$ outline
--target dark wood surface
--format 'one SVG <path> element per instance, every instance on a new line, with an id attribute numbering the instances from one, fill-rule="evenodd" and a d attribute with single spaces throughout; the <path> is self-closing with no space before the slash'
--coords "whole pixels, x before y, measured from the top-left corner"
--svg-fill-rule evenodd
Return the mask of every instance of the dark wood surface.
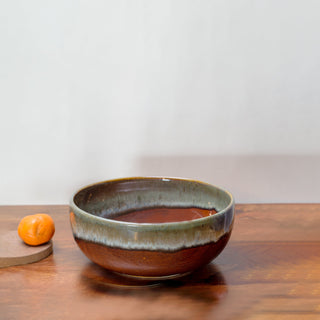
<path id="1" fill-rule="evenodd" d="M 306 319 L 320 319 L 320 204 L 261 204 L 259 205 L 237 205 L 235 226 L 230 242 L 220 256 L 210 265 L 183 279 L 168 281 L 160 284 L 148 282 L 141 285 L 129 280 L 122 281 L 98 266 L 93 265 L 79 250 L 72 237 L 67 206 L 0 206 L 0 232 L 6 229 L 15 230 L 19 221 L 24 215 L 41 212 L 50 214 L 54 218 L 56 225 L 56 233 L 53 239 L 53 254 L 41 261 L 31 264 L 0 269 L 0 319 L 148 319 L 152 320 L 167 319 L 171 320 L 186 319 L 239 319 L 250 320 L 281 319 L 285 320 Z"/>

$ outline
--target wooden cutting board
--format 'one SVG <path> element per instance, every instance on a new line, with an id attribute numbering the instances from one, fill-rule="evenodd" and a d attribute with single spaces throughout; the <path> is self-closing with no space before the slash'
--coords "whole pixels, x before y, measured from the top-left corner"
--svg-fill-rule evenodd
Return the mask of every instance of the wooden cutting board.
<path id="1" fill-rule="evenodd" d="M 48 243 L 38 246 L 30 246 L 24 243 L 20 238 L 16 230 L 12 230 L 10 231 L 2 231 L 0 235 L 0 268 L 19 265 L 27 264 L 31 263 L 36 262 L 45 258 L 51 254 L 53 250 L 52 241 L 49 241 Z"/>

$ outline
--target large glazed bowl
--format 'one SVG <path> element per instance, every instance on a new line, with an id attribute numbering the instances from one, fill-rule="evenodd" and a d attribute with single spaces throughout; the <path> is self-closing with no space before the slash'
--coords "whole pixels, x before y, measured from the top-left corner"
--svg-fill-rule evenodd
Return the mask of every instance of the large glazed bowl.
<path id="1" fill-rule="evenodd" d="M 171 178 L 136 177 L 101 182 L 83 188 L 75 193 L 71 200 L 70 207 L 70 217 L 73 234 L 76 242 L 85 255 L 95 263 L 111 271 L 130 276 L 163 279 L 180 276 L 193 271 L 213 260 L 224 248 L 229 240 L 233 225 L 234 217 L 234 200 L 230 193 L 218 187 L 199 181 Z"/>

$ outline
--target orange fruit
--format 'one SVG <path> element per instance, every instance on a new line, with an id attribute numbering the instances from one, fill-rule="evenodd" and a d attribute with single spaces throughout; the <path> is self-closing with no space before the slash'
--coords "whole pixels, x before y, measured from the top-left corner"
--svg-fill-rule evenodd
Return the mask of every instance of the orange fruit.
<path id="1" fill-rule="evenodd" d="M 55 227 L 53 219 L 47 214 L 38 213 L 40 214 L 29 215 L 24 217 L 20 222 L 18 228 L 18 234 L 23 241 L 28 245 L 35 246 L 43 244 L 49 241 L 53 236 L 55 231 Z"/>

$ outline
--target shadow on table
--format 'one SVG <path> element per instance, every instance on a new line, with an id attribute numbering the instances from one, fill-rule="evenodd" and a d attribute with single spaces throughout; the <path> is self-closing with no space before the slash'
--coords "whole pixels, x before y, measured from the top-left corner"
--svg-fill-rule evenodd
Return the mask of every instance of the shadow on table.
<path id="1" fill-rule="evenodd" d="M 161 296 L 166 296 L 171 299 L 176 299 L 189 300 L 212 304 L 221 300 L 227 295 L 228 288 L 224 276 L 217 266 L 212 263 L 186 276 L 176 279 L 162 281 L 148 280 L 138 280 L 122 276 L 109 271 L 93 263 L 88 263 L 83 269 L 81 273 L 81 280 L 84 285 L 90 288 L 91 291 L 98 293 L 107 293 L 117 295 L 133 295 L 155 299 Z"/>

